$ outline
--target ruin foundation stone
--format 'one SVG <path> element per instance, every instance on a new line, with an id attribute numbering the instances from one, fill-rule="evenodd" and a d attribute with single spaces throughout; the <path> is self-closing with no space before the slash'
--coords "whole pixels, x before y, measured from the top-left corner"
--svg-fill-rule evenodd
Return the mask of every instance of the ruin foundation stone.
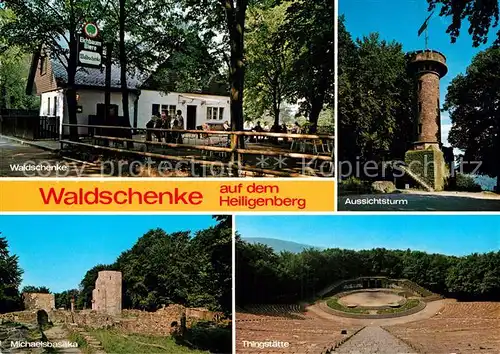
<path id="1" fill-rule="evenodd" d="M 122 274 L 118 271 L 100 271 L 95 284 L 95 288 L 92 292 L 92 310 L 93 310 L 115 316 L 121 314 L 122 308 Z"/>

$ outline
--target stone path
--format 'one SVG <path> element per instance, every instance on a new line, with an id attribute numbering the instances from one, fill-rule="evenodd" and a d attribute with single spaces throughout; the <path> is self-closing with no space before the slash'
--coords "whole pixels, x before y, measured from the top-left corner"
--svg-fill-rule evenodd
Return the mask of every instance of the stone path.
<path id="1" fill-rule="evenodd" d="M 57 326 L 57 325 L 45 331 L 44 332 L 44 333 L 49 341 L 53 342 L 70 341 L 68 337 L 69 333 L 60 326 Z M 78 348 L 74 348 L 69 347 L 65 348 L 57 348 L 57 353 L 66 354 L 80 354 L 83 352 Z"/>
<path id="2" fill-rule="evenodd" d="M 106 354 L 106 353 L 103 348 L 101 342 L 94 338 L 90 333 L 86 332 L 83 328 L 79 327 L 75 327 L 75 329 L 85 340 L 91 349 L 93 354 Z"/>
<path id="3" fill-rule="evenodd" d="M 383 354 L 403 354 L 416 353 L 411 348 L 388 332 L 379 327 L 375 327 L 366 327 L 356 334 L 335 350 L 336 353 L 355 354 L 374 354 L 378 353 Z"/>

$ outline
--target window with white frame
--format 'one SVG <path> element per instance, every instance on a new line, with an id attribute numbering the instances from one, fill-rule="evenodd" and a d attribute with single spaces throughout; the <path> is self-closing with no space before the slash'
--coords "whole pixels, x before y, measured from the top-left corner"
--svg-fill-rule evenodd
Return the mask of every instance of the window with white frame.
<path id="1" fill-rule="evenodd" d="M 46 115 L 49 116 L 51 112 L 51 101 L 50 97 L 48 97 L 47 104 Z"/>
<path id="2" fill-rule="evenodd" d="M 167 116 L 174 117 L 176 114 L 176 105 L 161 105 L 161 111 L 164 112 L 164 111 L 169 115 Z"/>
<path id="3" fill-rule="evenodd" d="M 207 107 L 207 120 L 222 120 L 223 118 L 224 111 L 224 107 Z"/>

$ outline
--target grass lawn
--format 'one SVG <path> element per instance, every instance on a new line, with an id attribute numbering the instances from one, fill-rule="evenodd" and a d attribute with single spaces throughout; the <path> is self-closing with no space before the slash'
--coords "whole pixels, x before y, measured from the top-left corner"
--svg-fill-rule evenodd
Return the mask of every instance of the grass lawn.
<path id="1" fill-rule="evenodd" d="M 338 298 L 334 297 L 333 297 L 328 300 L 327 301 L 327 306 L 335 310 L 351 313 L 366 314 L 370 313 L 369 312 L 368 310 L 359 308 L 352 308 L 346 307 L 338 303 Z"/>
<path id="2" fill-rule="evenodd" d="M 89 330 L 89 333 L 97 340 L 101 342 L 104 349 L 107 353 L 120 354 L 134 354 L 138 353 L 151 354 L 168 354 L 182 354 L 186 353 L 193 354 L 210 353 L 205 351 L 193 350 L 175 343 L 173 339 L 167 336 L 163 337 L 132 334 L 125 335 L 114 331 L 99 329 Z"/>
<path id="3" fill-rule="evenodd" d="M 395 313 L 406 311 L 420 304 L 420 301 L 416 299 L 409 299 L 405 304 L 400 307 L 394 308 L 390 308 L 384 309 L 377 311 L 378 314 Z"/>

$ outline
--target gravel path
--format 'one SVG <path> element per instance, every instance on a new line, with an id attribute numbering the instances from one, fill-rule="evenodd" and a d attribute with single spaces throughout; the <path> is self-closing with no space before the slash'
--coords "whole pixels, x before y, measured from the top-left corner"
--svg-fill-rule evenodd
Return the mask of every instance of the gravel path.
<path id="1" fill-rule="evenodd" d="M 416 352 L 388 332 L 379 327 L 366 327 L 360 331 L 338 348 L 334 352 L 349 354 L 374 354 L 378 353 L 383 354 L 405 354 L 414 353 Z"/>

